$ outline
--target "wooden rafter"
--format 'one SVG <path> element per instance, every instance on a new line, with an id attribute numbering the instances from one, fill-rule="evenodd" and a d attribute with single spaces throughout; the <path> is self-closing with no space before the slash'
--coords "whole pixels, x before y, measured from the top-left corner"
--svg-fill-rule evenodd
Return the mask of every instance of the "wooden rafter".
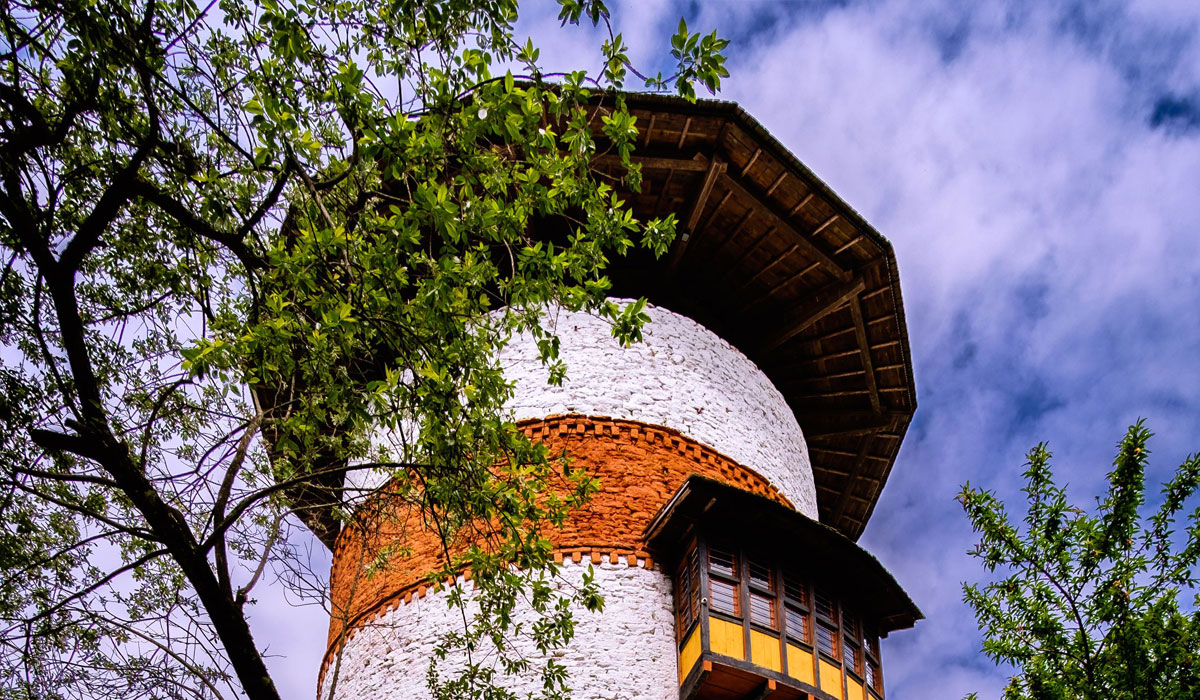
<path id="1" fill-rule="evenodd" d="M 869 456 L 870 449 L 873 441 L 873 436 L 868 435 L 862 439 L 853 465 L 846 479 L 846 483 L 840 494 L 832 517 L 830 521 L 835 527 L 839 527 L 855 484 L 859 477 Z"/>
<path id="2" fill-rule="evenodd" d="M 839 411 L 822 411 L 810 413 L 798 414 L 797 418 L 805 437 L 831 437 L 850 436 L 860 434 L 873 434 L 892 428 L 895 418 L 907 415 L 897 412 Z M 846 421 L 852 421 L 852 427 L 846 427 Z"/>
<path id="3" fill-rule="evenodd" d="M 755 163 L 762 152 L 762 148 L 757 148 L 754 152 L 745 166 L 740 170 L 740 177 L 744 177 Z"/>
<path id="4" fill-rule="evenodd" d="M 653 132 L 658 114 L 653 112 L 650 117 L 649 123 L 644 133 L 644 137 L 642 145 L 643 148 L 647 147 L 651 139 L 652 132 Z"/>
<path id="5" fill-rule="evenodd" d="M 630 157 L 630 163 L 640 165 L 643 169 L 700 172 L 706 171 L 709 166 L 707 159 L 703 160 L 641 156 L 634 155 Z M 608 167 L 619 166 L 621 161 L 619 156 L 611 154 L 595 156 L 594 161 L 597 165 Z"/>
<path id="6" fill-rule="evenodd" d="M 846 282 L 834 282 L 814 293 L 808 303 L 795 308 L 784 316 L 776 326 L 777 330 L 766 338 L 761 344 L 759 350 L 761 354 L 769 353 L 813 324 L 844 305 L 864 289 L 865 285 L 862 277 L 854 277 Z"/>
<path id="7" fill-rule="evenodd" d="M 746 700 L 764 700 L 776 692 L 777 686 L 776 681 L 772 679 L 767 679 L 759 688 L 748 696 L 747 696 Z"/>
<path id="8" fill-rule="evenodd" d="M 865 326 L 860 302 L 857 295 L 850 299 L 849 304 L 862 363 L 865 373 L 866 382 L 872 409 L 877 412 L 881 410 L 879 393 L 874 366 L 870 350 L 870 345 Z"/>
<path id="9" fill-rule="evenodd" d="M 746 246 L 736 261 L 731 264 L 721 278 L 721 284 L 724 285 L 741 266 L 744 261 L 750 257 L 758 248 L 775 230 L 774 226 L 766 226 L 760 234 L 753 239 L 750 245 Z"/>
<path id="10" fill-rule="evenodd" d="M 698 232 L 696 226 L 707 202 L 717 181 L 726 171 L 728 164 L 717 156 L 709 160 L 698 154 L 695 160 L 699 162 L 707 162 L 705 176 L 691 206 L 690 211 L 684 223 L 683 230 L 679 232 L 667 263 L 667 275 L 674 274 L 685 252 L 692 237 Z"/>
<path id="11" fill-rule="evenodd" d="M 780 230 L 786 231 L 809 256 L 814 258 L 836 276 L 846 280 L 852 275 L 816 245 L 806 236 L 794 228 L 785 215 L 780 213 L 773 205 L 759 197 L 747 189 L 735 179 L 727 176 L 722 181 L 740 196 L 750 200 L 760 206 L 769 216 Z"/>

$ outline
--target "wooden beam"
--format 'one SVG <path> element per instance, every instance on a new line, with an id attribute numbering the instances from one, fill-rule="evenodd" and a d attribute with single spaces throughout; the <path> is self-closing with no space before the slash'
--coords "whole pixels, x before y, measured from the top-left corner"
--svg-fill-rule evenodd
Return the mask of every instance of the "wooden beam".
<path id="1" fill-rule="evenodd" d="M 700 216 L 718 178 L 726 172 L 728 165 L 719 156 L 713 158 L 708 164 L 704 180 L 693 204 L 685 225 L 685 231 L 694 232 Z"/>
<path id="2" fill-rule="evenodd" d="M 696 230 L 706 230 L 713 220 L 732 196 L 732 192 L 727 191 L 723 197 L 719 200 L 713 208 L 711 213 L 706 217 L 703 223 L 697 226 Z"/>
<path id="3" fill-rule="evenodd" d="M 830 521 L 834 526 L 840 529 L 840 523 L 850 499 L 850 495 L 863 469 L 873 441 L 873 436 L 865 436 L 862 440 L 852 468 L 846 478 L 846 483 L 839 496 L 833 516 Z"/>
<path id="4" fill-rule="evenodd" d="M 785 314 L 777 330 L 763 341 L 758 348 L 758 354 L 769 353 L 830 313 L 845 305 L 852 297 L 856 297 L 865 287 L 864 281 L 859 277 L 854 277 L 849 281 L 832 283 L 813 294 L 808 303 L 797 307 Z"/>
<path id="5" fill-rule="evenodd" d="M 688 171 L 693 172 L 705 172 L 709 166 L 707 159 L 703 160 L 641 156 L 634 155 L 629 158 L 631 163 L 641 165 L 643 169 Z M 620 157 L 612 154 L 597 155 L 592 162 L 604 166 L 618 166 L 621 162 Z"/>
<path id="6" fill-rule="evenodd" d="M 680 692 L 681 700 L 695 700 L 708 677 L 712 673 L 713 665 L 710 660 L 704 660 L 701 664 L 699 671 L 696 675 Z"/>
<path id="7" fill-rule="evenodd" d="M 657 116 L 657 112 L 651 113 L 649 124 L 644 133 L 644 137 L 642 147 L 645 148 L 649 145 Z"/>
<path id="8" fill-rule="evenodd" d="M 656 201 L 654 211 L 663 211 L 669 196 L 670 188 L 673 178 L 676 172 L 675 170 L 668 170 L 667 175 L 664 180 L 662 188 Z"/>
<path id="9" fill-rule="evenodd" d="M 809 202 L 813 199 L 815 195 L 811 193 L 809 193 L 788 212 L 788 217 L 793 216 L 807 206 Z"/>
<path id="10" fill-rule="evenodd" d="M 690 128 L 693 119 L 689 116 L 686 120 L 677 145 L 677 149 L 682 149 Z"/>
<path id="11" fill-rule="evenodd" d="M 672 275 L 681 261 L 691 239 L 697 232 L 696 225 L 719 177 L 725 173 L 728 164 L 718 157 L 714 157 L 711 161 L 698 154 L 696 158 L 697 162 L 707 162 L 707 170 L 703 181 L 692 204 L 690 212 L 684 223 L 683 230 L 679 232 L 667 263 L 667 274 Z"/>
<path id="12" fill-rule="evenodd" d="M 785 215 L 780 213 L 773 205 L 748 190 L 734 178 L 725 176 L 723 182 L 741 196 L 746 198 L 757 204 L 775 220 L 778 227 L 790 234 L 795 241 L 812 257 L 818 260 L 836 276 L 846 280 L 850 279 L 851 273 L 845 269 L 819 248 L 806 236 L 802 234 L 793 227 Z"/>
<path id="13" fill-rule="evenodd" d="M 788 173 L 786 169 L 782 171 L 768 188 L 765 194 L 767 197 L 771 196 L 776 189 L 782 184 Z"/>
<path id="14" fill-rule="evenodd" d="M 835 411 L 799 414 L 797 419 L 804 435 L 813 439 L 850 437 L 861 435 L 880 435 L 893 429 L 895 418 L 907 416 L 898 412 Z"/>
<path id="15" fill-rule="evenodd" d="M 860 355 L 865 374 L 866 382 L 872 408 L 876 412 L 880 411 L 881 407 L 874 366 L 870 350 L 870 344 L 867 336 L 860 303 L 857 295 L 850 299 L 850 309 L 854 324 L 857 341 L 860 351 Z"/>
<path id="16" fill-rule="evenodd" d="M 775 226 L 767 226 L 760 234 L 751 241 L 750 245 L 744 248 L 740 256 L 727 269 L 720 281 L 722 285 L 726 284 L 734 273 L 740 268 L 742 263 L 752 254 L 758 249 L 758 248 L 775 229 Z"/>
<path id="17" fill-rule="evenodd" d="M 772 286 L 757 297 L 748 302 L 741 307 L 739 313 L 745 313 L 756 306 L 774 297 L 786 289 L 792 284 L 814 270 L 822 264 L 819 262 L 814 262 L 809 265 L 799 270 L 780 283 Z"/>
<path id="18" fill-rule="evenodd" d="M 745 697 L 745 700 L 764 700 L 775 692 L 777 688 L 776 680 L 771 679 L 767 679 L 760 687 Z"/>
<path id="19" fill-rule="evenodd" d="M 725 239 L 717 246 L 715 255 L 719 258 L 727 245 L 735 239 L 754 214 L 753 208 L 747 210 L 737 224 L 731 228 Z"/>
<path id="20" fill-rule="evenodd" d="M 761 153 L 761 148 L 757 148 L 747 163 L 742 169 L 740 173 L 740 177 L 744 177 L 756 161 Z"/>

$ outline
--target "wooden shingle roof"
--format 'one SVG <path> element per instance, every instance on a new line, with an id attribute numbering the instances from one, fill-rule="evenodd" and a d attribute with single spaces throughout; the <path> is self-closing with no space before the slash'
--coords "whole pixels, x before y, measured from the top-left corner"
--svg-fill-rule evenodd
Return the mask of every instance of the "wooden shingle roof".
<path id="1" fill-rule="evenodd" d="M 624 97 L 641 133 L 634 160 L 642 165 L 642 190 L 621 193 L 640 219 L 675 213 L 680 223 L 672 250 L 660 260 L 641 250 L 611 263 L 615 296 L 645 296 L 653 303 L 691 317 L 733 344 L 759 365 L 787 399 L 804 432 L 812 460 L 821 521 L 856 540 L 864 528 L 887 479 L 916 406 L 913 373 L 895 256 L 890 243 L 734 102 L 688 101 L 655 95 L 628 94 Z M 597 166 L 617 178 L 620 174 L 617 159 L 601 155 Z"/>

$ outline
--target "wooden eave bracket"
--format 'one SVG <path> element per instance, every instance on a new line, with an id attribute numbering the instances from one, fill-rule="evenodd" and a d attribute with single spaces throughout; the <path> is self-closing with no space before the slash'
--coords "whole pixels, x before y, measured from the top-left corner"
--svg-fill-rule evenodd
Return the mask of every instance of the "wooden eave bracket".
<path id="1" fill-rule="evenodd" d="M 701 154 L 697 154 L 691 162 L 703 165 L 705 172 L 705 176 L 688 213 L 687 217 L 683 222 L 682 230 L 678 233 L 670 256 L 667 263 L 667 275 L 674 274 L 692 237 L 697 233 L 696 226 L 707 202 L 718 179 L 726 172 L 728 164 L 717 155 L 710 160 Z"/>
<path id="2" fill-rule="evenodd" d="M 774 693 L 777 688 L 777 684 L 775 680 L 771 679 L 767 679 L 760 688 L 747 696 L 745 700 L 764 700 Z"/>
<path id="3" fill-rule="evenodd" d="M 778 330 L 763 340 L 759 347 L 759 354 L 765 354 L 774 350 L 822 318 L 845 305 L 865 289 L 865 282 L 861 277 L 853 276 L 849 281 L 832 283 L 817 291 L 808 303 L 795 307 L 782 318 Z"/>
<path id="4" fill-rule="evenodd" d="M 836 217 L 826 221 L 807 237 L 800 232 L 771 204 L 749 190 L 734 178 L 726 175 L 722 179 L 722 183 L 733 190 L 736 194 L 751 201 L 767 214 L 779 230 L 785 231 L 793 238 L 796 245 L 837 277 L 847 282 L 852 277 L 852 273 L 846 270 L 810 240 L 810 236 L 816 234 L 833 223 Z"/>
<path id="5" fill-rule="evenodd" d="M 861 474 L 874 439 L 874 435 L 866 435 L 861 440 L 855 460 L 850 472 L 846 477 L 845 486 L 839 496 L 831 521 L 835 527 L 841 529 L 841 521 L 849 503 L 854 486 Z"/>
<path id="6" fill-rule="evenodd" d="M 881 411 L 881 406 L 874 366 L 860 302 L 857 294 L 849 299 L 849 305 L 855 328 L 856 339 L 860 350 L 860 357 L 864 371 L 872 409 L 877 413 Z"/>

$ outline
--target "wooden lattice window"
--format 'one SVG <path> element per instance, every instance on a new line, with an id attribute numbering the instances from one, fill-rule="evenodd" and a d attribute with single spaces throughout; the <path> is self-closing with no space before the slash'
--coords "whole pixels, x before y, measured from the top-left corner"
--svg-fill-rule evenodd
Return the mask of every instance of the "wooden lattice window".
<path id="1" fill-rule="evenodd" d="M 711 609 L 734 617 L 741 617 L 741 610 L 739 568 L 736 554 L 732 552 L 709 548 L 709 596 Z"/>
<path id="2" fill-rule="evenodd" d="M 838 640 L 837 603 L 831 597 L 819 591 L 814 595 L 814 609 L 816 620 L 815 629 L 816 635 L 816 646 L 820 652 L 836 662 L 839 658 L 838 651 Z"/>

